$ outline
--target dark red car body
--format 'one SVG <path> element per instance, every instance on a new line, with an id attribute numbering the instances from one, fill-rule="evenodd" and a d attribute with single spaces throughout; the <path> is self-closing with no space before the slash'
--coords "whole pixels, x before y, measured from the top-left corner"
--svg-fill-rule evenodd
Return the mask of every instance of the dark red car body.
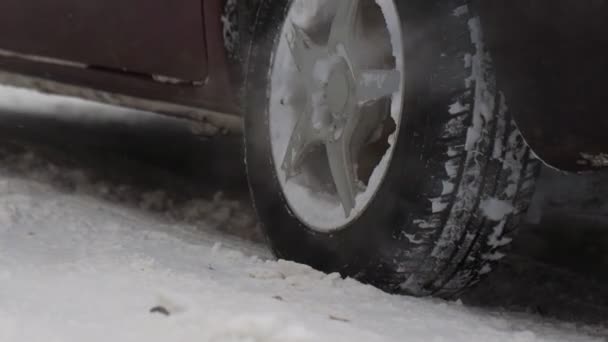
<path id="1" fill-rule="evenodd" d="M 207 123 L 212 131 L 239 131 L 240 127 L 237 85 L 232 82 L 231 75 L 238 72 L 230 67 L 224 37 L 229 13 L 226 0 L 115 0 L 93 1 L 71 0 L 2 0 L 0 4 L 0 65 L 1 73 L 0 82 L 20 86 L 32 87 L 43 91 L 81 97 L 103 102 L 156 111 Z"/>
<path id="2" fill-rule="evenodd" d="M 75 96 L 108 103 L 143 109 L 195 120 L 201 124 L 206 135 L 241 131 L 239 92 L 242 86 L 246 55 L 230 60 L 227 38 L 230 24 L 241 35 L 239 53 L 248 42 L 243 15 L 255 12 L 255 0 L 2 0 L 0 5 L 0 82 L 60 94 Z M 496 65 L 499 86 L 504 90 L 516 121 L 528 142 L 540 157 L 549 163 L 563 169 L 577 171 L 608 167 L 608 118 L 606 111 L 605 81 L 608 77 L 608 2 L 601 0 L 472 0 L 477 2 L 488 46 Z M 238 15 L 231 16 L 230 10 L 238 11 Z"/>

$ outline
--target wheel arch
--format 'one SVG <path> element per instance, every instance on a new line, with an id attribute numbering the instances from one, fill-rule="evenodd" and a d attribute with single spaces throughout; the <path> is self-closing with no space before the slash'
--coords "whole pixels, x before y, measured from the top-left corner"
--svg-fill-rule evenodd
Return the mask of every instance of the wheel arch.
<path id="1" fill-rule="evenodd" d="M 561 170 L 578 172 L 602 169 L 608 167 L 608 117 L 605 113 L 606 109 L 605 81 L 608 77 L 608 36 L 604 35 L 608 28 L 608 23 L 604 19 L 608 10 L 608 2 L 574 2 L 567 0 L 477 0 L 486 41 L 497 71 L 497 90 L 504 92 L 508 106 L 522 134 L 537 156 L 547 164 Z"/>

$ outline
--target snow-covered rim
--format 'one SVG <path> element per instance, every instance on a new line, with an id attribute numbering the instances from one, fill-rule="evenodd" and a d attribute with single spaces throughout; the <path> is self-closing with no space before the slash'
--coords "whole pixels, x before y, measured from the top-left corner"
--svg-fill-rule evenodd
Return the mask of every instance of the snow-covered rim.
<path id="1" fill-rule="evenodd" d="M 299 114 L 294 105 L 284 100 L 294 95 L 296 87 L 302 87 L 300 67 L 293 58 L 293 44 L 294 27 L 299 27 L 305 30 L 322 21 L 335 20 L 327 17 L 333 15 L 344 2 L 355 3 L 359 1 L 345 0 L 294 0 L 282 28 L 270 71 L 269 122 L 272 157 L 282 189 L 290 208 L 297 217 L 310 228 L 316 231 L 329 233 L 343 228 L 360 216 L 370 203 L 382 183 L 393 155 L 402 119 L 404 78 L 403 45 L 403 36 L 401 22 L 394 0 L 375 0 L 386 26 L 392 48 L 391 54 L 395 60 L 395 69 L 401 75 L 396 84 L 397 90 L 390 93 L 390 115 L 396 126 L 395 131 L 388 138 L 388 148 L 374 169 L 366 187 L 355 193 L 352 210 L 348 210 L 339 196 L 315 191 L 306 185 L 307 177 L 305 173 L 296 177 L 288 176 L 284 166 L 286 156 Z"/>

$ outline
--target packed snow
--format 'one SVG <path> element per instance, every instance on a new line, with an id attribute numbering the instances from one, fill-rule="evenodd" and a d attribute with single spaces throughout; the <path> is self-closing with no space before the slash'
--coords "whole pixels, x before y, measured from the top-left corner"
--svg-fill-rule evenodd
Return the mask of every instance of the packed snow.
<path id="1" fill-rule="evenodd" d="M 134 208 L 117 206 L 88 194 L 62 192 L 52 185 L 13 176 L 3 176 L 0 182 L 0 277 L 0 341 L 334 341 L 601 341 L 602 337 L 583 334 L 573 329 L 546 322 L 535 322 L 501 313 L 488 313 L 465 307 L 459 303 L 388 295 L 374 288 L 334 274 L 323 274 L 303 265 L 273 259 L 257 245 L 228 236 L 219 235 L 212 225 L 195 227 L 143 213 Z"/>
<path id="2" fill-rule="evenodd" d="M 2 158 L 0 169 L 0 342 L 70 341 L 364 341 L 604 341 L 606 330 L 544 320 L 539 317 L 466 307 L 462 303 L 390 295 L 351 279 L 343 279 L 335 274 L 323 274 L 303 265 L 274 259 L 264 246 L 242 237 L 248 234 L 229 235 L 220 231 L 221 224 L 232 223 L 243 229 L 255 229 L 255 218 L 247 219 L 230 200 L 218 195 L 197 199 L 187 206 L 186 215 L 160 214 L 146 209 L 164 200 L 162 192 L 132 195 L 130 201 L 118 201 L 111 194 L 120 192 L 112 184 L 97 185 L 84 171 L 54 164 L 31 152 Z M 30 104 L 46 102 L 34 93 L 1 89 L 5 98 L 20 98 Z M 194 207 L 198 219 L 190 220 Z"/>

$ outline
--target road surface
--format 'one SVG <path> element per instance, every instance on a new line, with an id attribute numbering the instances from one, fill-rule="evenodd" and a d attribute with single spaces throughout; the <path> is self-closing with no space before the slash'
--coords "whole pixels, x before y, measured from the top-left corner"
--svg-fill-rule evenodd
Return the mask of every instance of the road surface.
<path id="1" fill-rule="evenodd" d="M 0 87 L 0 96 L 9 106 L 0 117 L 0 341 L 565 341 L 604 341 L 608 333 L 608 245 L 601 200 L 591 201 L 571 215 L 562 209 L 543 215 L 541 223 L 524 226 L 509 258 L 486 281 L 456 302 L 390 295 L 350 279 L 323 274 L 302 265 L 275 260 L 266 248 L 248 199 L 238 138 L 208 141 L 192 135 L 185 122 L 84 103 L 45 98 L 29 93 Z M 541 208 L 573 207 L 555 200 L 567 197 L 553 190 L 556 184 L 578 188 L 590 181 L 563 177 L 546 171 Z M 591 206 L 593 215 L 579 214 Z"/>

